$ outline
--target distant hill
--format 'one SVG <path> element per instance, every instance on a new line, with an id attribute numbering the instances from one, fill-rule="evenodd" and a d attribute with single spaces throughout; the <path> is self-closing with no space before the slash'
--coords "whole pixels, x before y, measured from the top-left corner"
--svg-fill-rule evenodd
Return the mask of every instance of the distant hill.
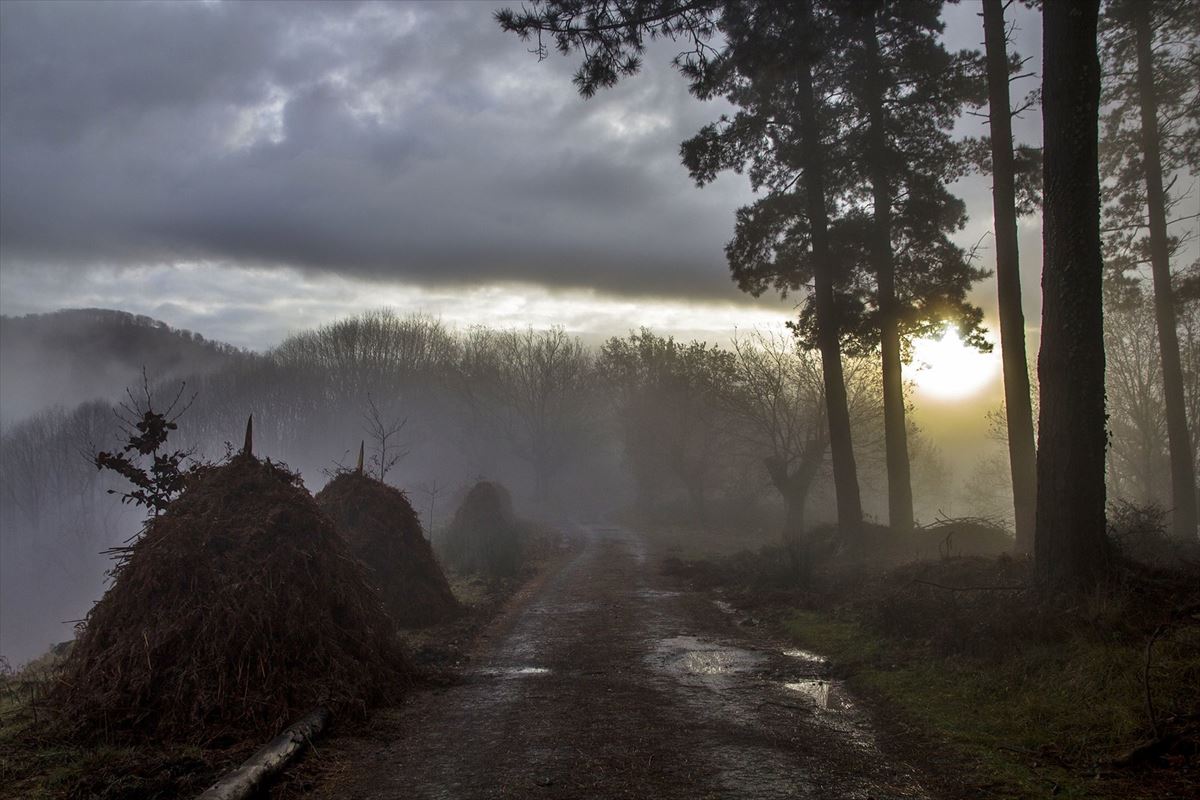
<path id="1" fill-rule="evenodd" d="M 241 351 L 229 345 L 207 339 L 194 332 L 173 328 L 162 321 L 121 311 L 104 309 L 69 309 L 50 313 L 0 318 L 0 423 L 8 425 L 54 404 L 70 407 L 92 399 L 118 399 L 127 387 L 140 383 L 143 366 L 152 381 L 211 371 L 240 356 Z"/>

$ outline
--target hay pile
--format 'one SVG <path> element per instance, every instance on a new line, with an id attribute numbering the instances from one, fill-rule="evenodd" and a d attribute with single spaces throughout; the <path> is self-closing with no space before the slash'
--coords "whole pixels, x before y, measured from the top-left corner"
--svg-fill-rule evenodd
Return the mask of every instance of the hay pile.
<path id="1" fill-rule="evenodd" d="M 417 515 L 403 492 L 367 476 L 357 473 L 344 473 L 336 476 L 316 497 L 318 505 L 331 518 L 353 554 L 368 567 L 370 580 L 379 590 L 390 615 L 401 626 L 418 627 L 445 621 L 457 615 L 461 610 L 429 543 L 425 538 Z"/>
<path id="2" fill-rule="evenodd" d="M 494 482 L 480 481 L 469 491 L 459 507 L 443 539 L 443 553 L 448 563 L 460 572 L 484 574 L 493 577 L 509 577 L 515 575 L 521 566 L 522 554 L 521 531 L 513 512 L 511 497 L 504 487 Z"/>
<path id="3" fill-rule="evenodd" d="M 107 733 L 208 742 L 272 733 L 315 704 L 328 704 L 342 711 L 359 711 L 396 693 L 406 682 L 411 669 L 398 644 L 378 593 L 368 585 L 364 571 L 294 473 L 242 454 L 224 466 L 203 468 L 192 475 L 183 493 L 126 552 L 114 572 L 114 584 L 90 613 L 53 696 L 65 723 L 81 733 Z"/>

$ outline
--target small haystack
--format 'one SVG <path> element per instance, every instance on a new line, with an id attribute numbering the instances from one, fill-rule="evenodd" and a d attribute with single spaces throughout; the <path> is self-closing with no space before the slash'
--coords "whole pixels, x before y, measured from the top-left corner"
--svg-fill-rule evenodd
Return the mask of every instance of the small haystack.
<path id="1" fill-rule="evenodd" d="M 393 624 L 360 565 L 294 473 L 244 452 L 224 466 L 202 468 L 191 475 L 182 495 L 153 521 L 116 567 L 112 586 L 91 612 L 54 695 L 66 725 L 78 726 L 82 732 L 120 734 L 205 742 L 275 732 L 318 703 L 359 712 L 393 694 L 406 683 L 411 668 L 393 634 Z"/>
<path id="2" fill-rule="evenodd" d="M 494 482 L 480 481 L 467 493 L 443 539 L 443 552 L 448 562 L 459 571 L 485 574 L 494 577 L 507 577 L 515 574 L 521 565 L 521 530 L 513 512 L 511 496 L 504 487 Z"/>
<path id="3" fill-rule="evenodd" d="M 417 515 L 403 492 L 359 472 L 348 472 L 337 475 L 316 497 L 318 505 L 333 521 L 354 555 L 370 569 L 369 579 L 380 591 L 388 611 L 397 623 L 405 627 L 419 627 L 448 620 L 462 611 L 424 534 Z"/>

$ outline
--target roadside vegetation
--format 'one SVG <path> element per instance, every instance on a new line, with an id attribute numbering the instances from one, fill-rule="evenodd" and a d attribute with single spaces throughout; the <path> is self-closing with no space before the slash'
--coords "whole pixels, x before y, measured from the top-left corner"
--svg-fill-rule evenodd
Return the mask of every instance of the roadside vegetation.
<path id="1" fill-rule="evenodd" d="M 1122 532 L 1127 549 L 1177 554 L 1167 565 L 1145 565 L 1122 556 L 1109 585 L 1064 607 L 1040 602 L 1030 561 L 1006 556 L 949 556 L 889 567 L 820 569 L 802 586 L 782 566 L 778 546 L 707 560 L 666 559 L 664 571 L 717 594 L 779 637 L 829 659 L 831 675 L 873 706 L 884 751 L 928 766 L 931 777 L 953 796 L 1116 798 L 1189 797 L 1200 772 L 1200 569 L 1194 548 L 1173 549 L 1161 530 L 1137 533 L 1138 545 Z"/>

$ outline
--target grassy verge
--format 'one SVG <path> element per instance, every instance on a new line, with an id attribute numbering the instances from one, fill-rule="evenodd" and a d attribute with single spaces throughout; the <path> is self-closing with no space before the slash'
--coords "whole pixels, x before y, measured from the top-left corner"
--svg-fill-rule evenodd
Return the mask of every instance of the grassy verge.
<path id="1" fill-rule="evenodd" d="M 50 737 L 45 734 L 45 711 L 40 712 L 34 700 L 40 679 L 19 674 L 0 677 L 0 797 L 27 800 L 49 800 L 53 798 L 98 798 L 102 800 L 147 800 L 198 794 L 221 773 L 249 753 L 250 747 L 210 750 L 188 745 L 152 744 L 122 747 L 103 744 L 82 744 Z"/>
<path id="2" fill-rule="evenodd" d="M 880 631 L 862 608 L 838 607 L 833 609 L 794 611 L 780 619 L 787 636 L 806 648 L 826 654 L 853 690 L 875 700 L 905 728 L 919 732 L 916 759 L 928 761 L 931 753 L 951 756 L 950 761 L 966 769 L 955 780 L 975 796 L 1097 798 L 1192 797 L 1198 777 L 1194 753 L 1163 755 L 1157 768 L 1118 768 L 1113 763 L 1152 736 L 1145 698 L 1145 640 L 1091 625 L 1056 641 L 1014 640 L 984 656 L 945 652 L 925 641 Z M 1150 678 L 1160 727 L 1195 709 L 1200 638 L 1195 627 L 1176 630 L 1156 643 Z"/>

